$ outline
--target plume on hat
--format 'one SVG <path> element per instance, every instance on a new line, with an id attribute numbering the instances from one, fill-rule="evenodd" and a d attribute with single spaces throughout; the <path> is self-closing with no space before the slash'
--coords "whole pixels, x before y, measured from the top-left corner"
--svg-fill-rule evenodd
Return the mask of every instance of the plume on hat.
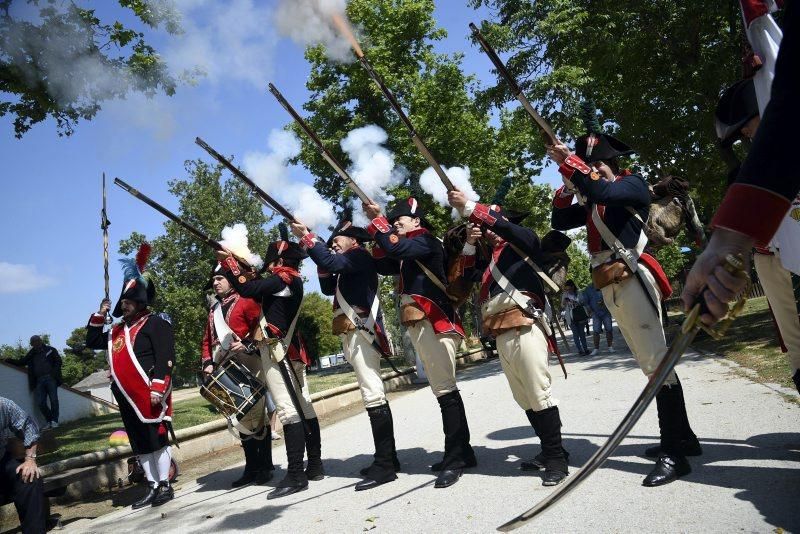
<path id="1" fill-rule="evenodd" d="M 498 205 L 502 206 L 505 202 L 505 200 L 512 186 L 512 175 L 508 175 L 503 178 L 497 188 L 494 196 L 491 203 L 493 205 Z"/>
<path id="2" fill-rule="evenodd" d="M 151 244 L 144 242 L 140 245 L 135 258 L 124 258 L 119 260 L 123 271 L 123 278 L 126 282 L 133 279 L 144 284 L 148 283 L 145 274 L 146 266 L 152 250 Z"/>
<path id="3" fill-rule="evenodd" d="M 600 134 L 602 133 L 602 129 L 598 119 L 596 106 L 593 100 L 588 99 L 583 101 L 580 103 L 581 111 L 581 116 L 587 133 Z"/>
<path id="4" fill-rule="evenodd" d="M 287 225 L 283 222 L 282 221 L 278 224 L 278 228 L 280 240 L 285 241 L 289 241 L 289 234 Z"/>

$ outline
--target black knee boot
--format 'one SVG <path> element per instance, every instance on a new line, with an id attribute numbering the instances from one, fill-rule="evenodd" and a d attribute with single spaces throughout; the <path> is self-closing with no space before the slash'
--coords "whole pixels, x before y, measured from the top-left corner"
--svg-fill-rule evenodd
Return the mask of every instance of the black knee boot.
<path id="1" fill-rule="evenodd" d="M 231 483 L 231 487 L 236 488 L 249 484 L 255 481 L 259 470 L 259 451 L 258 442 L 255 438 L 243 439 L 247 436 L 240 434 L 242 441 L 242 447 L 245 457 L 245 464 L 244 471 L 241 477 Z"/>
<path id="2" fill-rule="evenodd" d="M 306 446 L 306 436 L 302 421 L 284 425 L 284 438 L 287 455 L 287 472 L 284 478 L 278 485 L 278 487 L 267 495 L 268 500 L 286 496 L 307 489 L 308 485 L 308 480 L 304 471 L 304 464 L 303 460 Z"/>
<path id="3" fill-rule="evenodd" d="M 702 448 L 697 437 L 691 428 L 688 418 L 682 386 L 679 380 L 675 385 L 670 386 L 676 399 L 676 432 L 680 435 L 680 440 L 677 446 L 677 451 L 684 456 L 698 456 L 702 455 Z M 651 447 L 645 450 L 645 456 L 653 458 L 657 458 L 661 455 L 662 449 L 660 444 L 657 446 Z M 659 409 L 659 424 L 661 428 L 661 412 Z M 658 407 L 658 395 L 656 399 Z"/>
<path id="4" fill-rule="evenodd" d="M 682 441 L 686 431 L 685 427 L 687 419 L 683 399 L 682 389 L 679 384 L 662 386 L 656 397 L 660 434 L 660 454 L 654 468 L 643 481 L 643 485 L 649 487 L 664 485 L 673 481 L 691 472 L 690 466 L 683 451 Z"/>
<path id="5" fill-rule="evenodd" d="M 308 462 L 305 473 L 309 481 L 318 481 L 324 478 L 324 471 L 321 456 L 321 432 L 318 418 L 306 419 L 311 433 L 306 436 L 306 446 Z"/>
<path id="6" fill-rule="evenodd" d="M 794 383 L 796 383 L 795 384 L 799 394 L 800 392 L 800 370 L 797 370 L 794 374 L 792 378 Z"/>
<path id="7" fill-rule="evenodd" d="M 469 431 L 462 399 L 458 389 L 437 398 L 442 414 L 443 432 L 445 436 L 445 446 L 444 457 L 441 464 L 441 470 L 436 480 L 435 487 L 442 488 L 453 485 L 460 477 L 465 467 L 469 467 L 469 463 L 476 464 L 474 453 L 469 443 Z"/>
<path id="8" fill-rule="evenodd" d="M 524 471 L 537 471 L 545 469 L 545 462 L 544 453 L 540 451 L 532 460 L 521 462 L 520 469 Z M 535 432 L 536 430 L 534 419 L 534 411 L 530 409 L 525 411 L 525 413 L 529 421 Z M 570 456 L 568 451 L 562 447 L 563 453 L 566 461 L 568 462 Z"/>
<path id="9" fill-rule="evenodd" d="M 274 465 L 272 461 L 271 438 L 271 428 L 266 425 L 264 437 L 258 439 L 254 439 L 257 445 L 256 450 L 257 458 L 255 483 L 261 485 L 270 481 L 273 477 Z"/>
<path id="10" fill-rule="evenodd" d="M 391 438 L 391 454 L 393 467 L 395 472 L 399 472 L 401 468 L 399 460 L 397 456 L 396 445 L 394 433 L 394 424 L 393 417 L 390 406 L 388 403 L 382 405 L 388 412 L 390 427 L 392 429 Z M 360 476 L 367 477 L 370 468 L 372 464 L 359 470 Z M 368 415 L 371 408 L 366 408 Z M 373 438 L 374 436 L 374 426 L 373 428 Z M 372 420 L 370 417 L 370 421 L 372 425 Z"/>
<path id="11" fill-rule="evenodd" d="M 547 486 L 553 486 L 562 482 L 568 474 L 567 458 L 562 443 L 560 413 L 557 405 L 532 413 L 532 423 L 536 432 L 540 439 L 542 450 L 541 455 L 543 466 L 545 471 L 542 477 L 542 485 Z"/>
<path id="12" fill-rule="evenodd" d="M 395 465 L 393 460 L 397 458 L 393 451 L 394 442 L 394 436 L 391 413 L 387 404 L 375 407 L 367 408 L 370 420 L 375 448 L 374 461 L 364 474 L 365 479 L 356 484 L 355 491 L 367 490 L 397 479 Z"/>

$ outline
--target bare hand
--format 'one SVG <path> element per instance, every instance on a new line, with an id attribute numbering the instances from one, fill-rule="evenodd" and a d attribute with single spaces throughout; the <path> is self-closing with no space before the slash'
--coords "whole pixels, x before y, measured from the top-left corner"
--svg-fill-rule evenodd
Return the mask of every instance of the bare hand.
<path id="1" fill-rule="evenodd" d="M 308 228 L 304 225 L 300 223 L 295 222 L 291 222 L 290 227 L 292 232 L 296 237 L 301 238 L 310 233 Z"/>
<path id="2" fill-rule="evenodd" d="M 150 401 L 152 406 L 155 407 L 159 406 L 161 404 L 164 396 L 154 391 L 150 391 Z"/>
<path id="3" fill-rule="evenodd" d="M 24 483 L 30 483 L 39 478 L 41 474 L 34 458 L 26 458 L 24 462 L 19 466 L 17 467 L 16 472 Z"/>
<path id="4" fill-rule="evenodd" d="M 228 258 L 232 256 L 232 253 L 228 250 L 224 248 L 221 250 L 215 250 L 215 256 L 218 261 L 223 262 Z"/>
<path id="5" fill-rule="evenodd" d="M 746 286 L 747 278 L 734 276 L 723 268 L 727 254 L 740 255 L 744 260 L 744 271 L 749 273 L 749 259 L 754 240 L 742 234 L 721 228 L 715 230 L 705 250 L 697 259 L 688 276 L 681 296 L 686 310 L 690 310 L 698 299 L 702 290 L 709 312 L 701 316 L 702 323 L 710 325 L 722 319 L 728 313 L 728 305 Z"/>
<path id="6" fill-rule="evenodd" d="M 370 219 L 375 219 L 381 215 L 381 209 L 379 205 L 373 202 L 369 203 L 362 203 L 362 208 L 366 216 Z"/>
<path id="7" fill-rule="evenodd" d="M 482 236 L 482 231 L 480 226 L 472 223 L 468 223 L 467 228 L 466 243 L 471 245 L 475 245 Z"/>
<path id="8" fill-rule="evenodd" d="M 560 165 L 564 162 L 566 158 L 572 154 L 569 148 L 565 144 L 560 143 L 553 145 L 547 145 L 547 153 L 551 160 Z"/>
<path id="9" fill-rule="evenodd" d="M 98 314 L 102 315 L 106 315 L 110 310 L 111 308 L 111 301 L 108 299 L 102 299 L 98 313 Z"/>
<path id="10" fill-rule="evenodd" d="M 234 353 L 243 353 L 247 351 L 247 346 L 243 344 L 240 340 L 236 339 L 231 343 L 229 348 L 229 352 Z"/>
<path id="11" fill-rule="evenodd" d="M 453 207 L 460 211 L 465 207 L 467 202 L 467 198 L 465 194 L 461 191 L 457 190 L 453 190 L 448 192 L 448 203 Z"/>

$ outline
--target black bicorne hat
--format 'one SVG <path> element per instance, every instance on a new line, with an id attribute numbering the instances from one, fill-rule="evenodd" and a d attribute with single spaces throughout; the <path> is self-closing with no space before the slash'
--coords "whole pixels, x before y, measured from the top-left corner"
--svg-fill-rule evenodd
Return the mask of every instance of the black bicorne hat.
<path id="1" fill-rule="evenodd" d="M 154 301 L 156 294 L 155 286 L 145 270 L 146 265 L 151 251 L 151 246 L 146 242 L 141 244 L 139 249 L 135 258 L 127 258 L 119 260 L 123 268 L 123 289 L 113 311 L 112 315 L 118 318 L 123 315 L 121 307 L 121 300 L 125 299 L 149 305 Z"/>
<path id="2" fill-rule="evenodd" d="M 739 139 L 741 128 L 753 117 L 759 115 L 759 111 L 754 82 L 752 78 L 748 78 L 732 85 L 723 92 L 718 102 L 715 112 L 715 123 L 716 133 L 723 147 L 729 146 Z"/>
<path id="3" fill-rule="evenodd" d="M 362 244 L 373 240 L 369 233 L 364 228 L 353 225 L 351 221 L 347 220 L 340 220 L 327 242 L 328 248 L 332 245 L 334 237 L 343 236 L 352 238 Z"/>
<path id="4" fill-rule="evenodd" d="M 207 283 L 204 287 L 205 292 L 206 291 L 212 288 L 213 282 L 214 277 L 218 275 L 224 276 L 224 270 L 222 265 L 220 262 L 216 262 L 210 272 Z"/>
<path id="5" fill-rule="evenodd" d="M 603 133 L 597 117 L 597 111 L 594 104 L 590 99 L 581 103 L 583 121 L 588 133 L 578 138 L 575 145 L 575 154 L 585 162 L 590 163 L 603 160 L 610 160 L 618 157 L 630 155 L 636 152 L 631 147 L 609 134 Z"/>
<path id="6" fill-rule="evenodd" d="M 399 217 L 403 216 L 416 217 L 420 218 L 421 224 L 424 226 L 428 226 L 427 222 L 425 219 L 425 214 L 418 202 L 413 196 L 397 202 L 388 213 L 387 218 L 390 223 L 394 223 Z"/>
<path id="7" fill-rule="evenodd" d="M 308 257 L 307 253 L 305 252 L 300 244 L 289 240 L 288 233 L 288 229 L 282 221 L 278 226 L 280 235 L 280 240 L 269 243 L 265 257 L 263 270 L 267 269 L 269 264 L 281 258 L 292 261 L 300 261 Z"/>

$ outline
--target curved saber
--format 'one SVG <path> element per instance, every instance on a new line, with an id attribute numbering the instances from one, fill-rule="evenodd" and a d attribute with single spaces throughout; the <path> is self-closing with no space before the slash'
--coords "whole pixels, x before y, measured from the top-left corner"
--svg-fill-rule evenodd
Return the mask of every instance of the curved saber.
<path id="1" fill-rule="evenodd" d="M 722 320 L 716 332 L 705 329 L 699 319 L 700 315 L 705 312 L 705 302 L 697 303 L 687 315 L 680 332 L 673 342 L 656 370 L 628 413 L 603 446 L 581 468 L 549 495 L 540 501 L 537 505 L 508 522 L 498 527 L 499 531 L 508 532 L 524 525 L 562 499 L 571 491 L 575 489 L 593 473 L 614 451 L 635 425 L 658 392 L 675 366 L 698 332 L 702 328 L 715 338 L 720 338 L 733 319 L 743 308 L 745 299 L 741 298 L 729 312 L 728 316 Z M 740 277 L 746 277 L 741 259 L 728 254 L 724 267 L 730 273 Z"/>

